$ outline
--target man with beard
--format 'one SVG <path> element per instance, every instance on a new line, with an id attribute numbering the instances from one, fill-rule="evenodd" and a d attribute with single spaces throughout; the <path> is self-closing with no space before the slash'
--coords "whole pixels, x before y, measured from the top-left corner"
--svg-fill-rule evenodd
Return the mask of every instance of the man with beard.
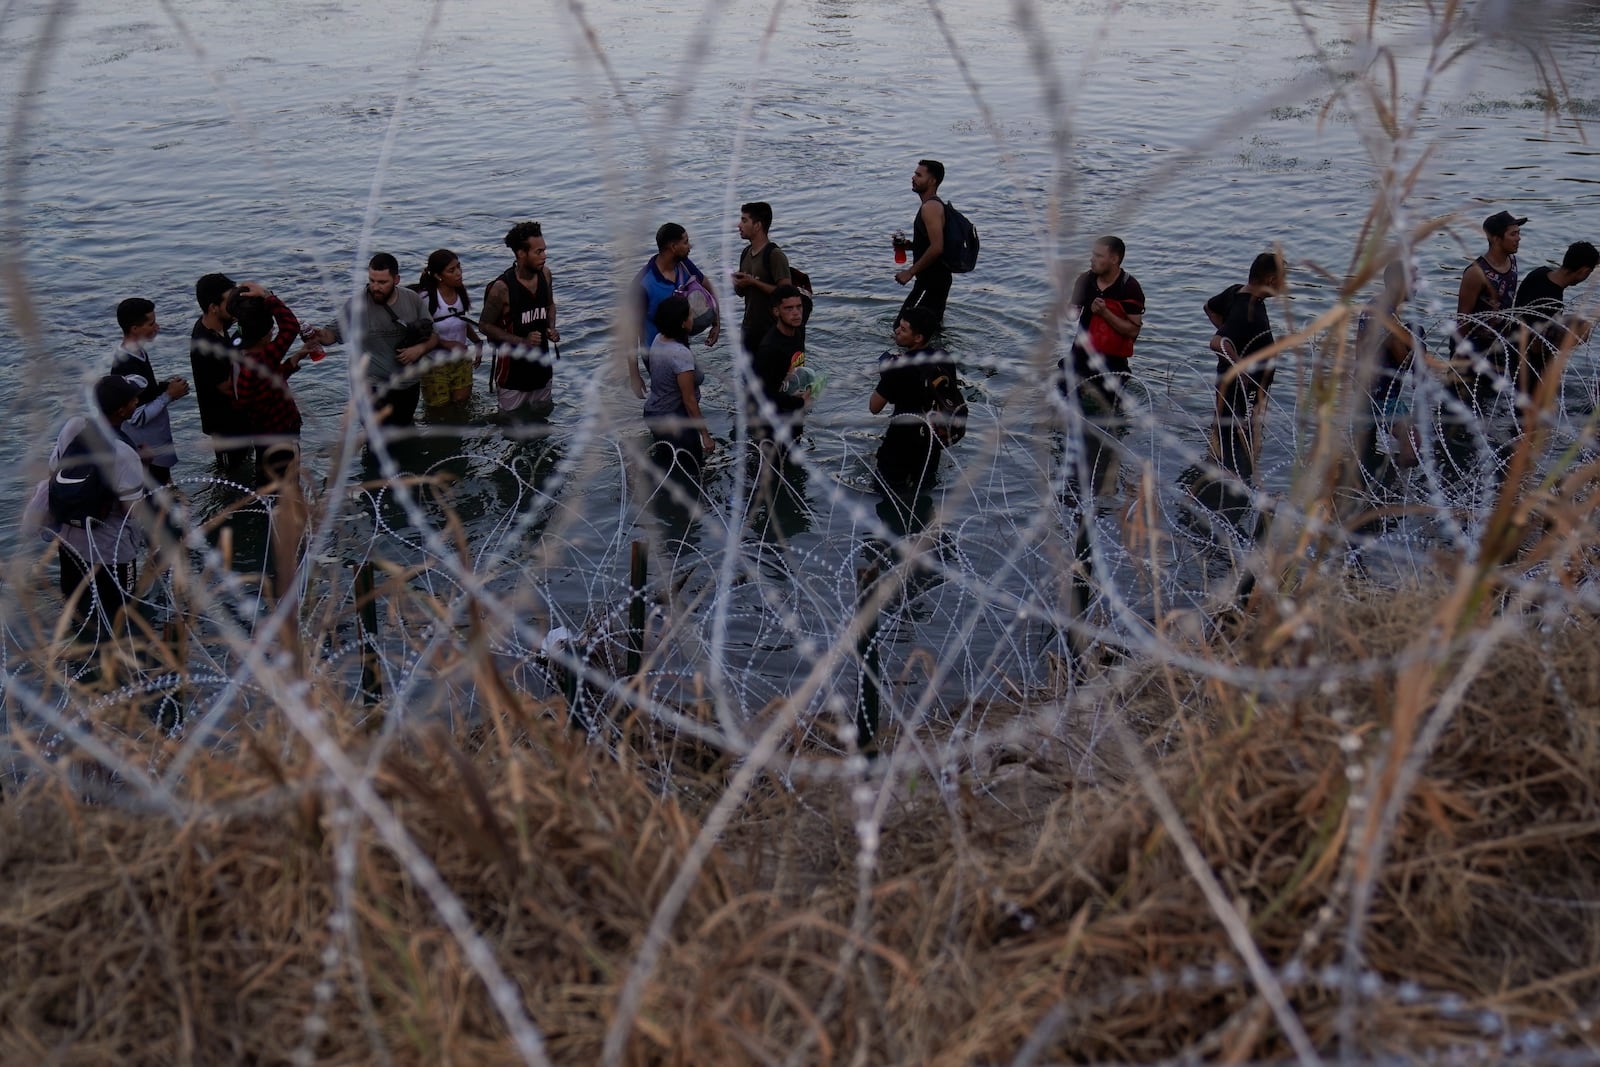
<path id="1" fill-rule="evenodd" d="M 367 380 L 382 426 L 405 427 L 413 425 L 420 397 L 421 381 L 411 368 L 440 345 L 431 316 L 421 295 L 399 284 L 399 264 L 393 255 L 380 251 L 369 262 L 367 286 L 346 303 L 334 325 L 305 331 L 305 339 L 326 345 L 340 342 L 359 325 L 359 352 L 354 356 L 367 359 Z"/>

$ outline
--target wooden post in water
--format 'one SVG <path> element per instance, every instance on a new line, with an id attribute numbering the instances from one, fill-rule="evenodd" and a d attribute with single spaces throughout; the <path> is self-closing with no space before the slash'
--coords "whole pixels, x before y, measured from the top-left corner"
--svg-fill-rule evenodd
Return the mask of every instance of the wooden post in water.
<path id="1" fill-rule="evenodd" d="M 373 564 L 366 560 L 357 566 L 354 584 L 358 622 L 358 637 L 361 648 L 363 703 L 369 706 L 378 703 L 383 693 L 378 651 L 378 613 L 374 588 Z"/>
<path id="2" fill-rule="evenodd" d="M 1093 560 L 1088 527 L 1092 519 L 1092 502 L 1090 508 L 1081 513 L 1074 546 L 1074 564 L 1071 570 L 1067 608 L 1067 624 L 1064 635 L 1069 656 L 1072 675 L 1076 680 L 1082 680 L 1086 667 L 1085 658 L 1088 651 L 1088 642 L 1079 627 L 1085 623 L 1093 588 Z"/>
<path id="3" fill-rule="evenodd" d="M 876 565 L 857 569 L 857 611 L 870 612 L 858 641 L 857 649 L 861 667 L 861 682 L 856 719 L 858 745 L 863 754 L 876 755 L 876 740 L 879 728 L 880 699 L 879 684 L 880 675 L 879 628 L 879 610 L 871 602 L 879 576 Z"/>
<path id="4" fill-rule="evenodd" d="M 643 541 L 635 540 L 631 547 L 626 665 L 629 678 L 635 677 L 642 668 L 646 614 L 645 590 L 648 583 L 648 557 L 647 546 Z"/>

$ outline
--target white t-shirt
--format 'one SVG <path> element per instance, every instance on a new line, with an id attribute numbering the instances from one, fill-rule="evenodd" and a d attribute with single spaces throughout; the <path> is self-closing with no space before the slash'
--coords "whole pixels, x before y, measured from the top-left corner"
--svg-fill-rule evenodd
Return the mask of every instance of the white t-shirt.
<path id="1" fill-rule="evenodd" d="M 468 323 L 464 316 L 462 294 L 458 292 L 454 303 L 447 303 L 441 294 L 438 298 L 438 307 L 432 313 L 436 333 L 446 342 L 464 344 L 470 342 L 467 331 Z M 423 293 L 424 306 L 428 305 L 431 299 Z"/>

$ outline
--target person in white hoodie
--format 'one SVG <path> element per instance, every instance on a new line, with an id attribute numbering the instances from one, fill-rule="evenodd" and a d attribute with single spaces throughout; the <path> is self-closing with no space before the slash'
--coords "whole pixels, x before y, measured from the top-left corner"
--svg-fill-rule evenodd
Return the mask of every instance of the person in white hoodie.
<path id="1" fill-rule="evenodd" d="M 122 429 L 124 434 L 137 450 L 149 476 L 158 486 L 171 484 L 171 469 L 177 458 L 170 420 L 169 404 L 189 394 L 188 380 L 176 376 L 158 382 L 145 346 L 159 334 L 154 304 L 146 298 L 133 297 L 122 301 L 117 308 L 117 319 L 124 337 L 113 356 L 111 372 L 122 377 L 139 379 L 142 383 L 137 407 Z"/>
<path id="2" fill-rule="evenodd" d="M 97 633 L 108 633 L 135 585 L 137 562 L 145 550 L 146 539 L 137 508 L 145 493 L 145 479 L 138 453 L 122 433 L 127 420 L 138 405 L 140 386 L 132 379 L 109 374 L 96 381 L 93 392 L 98 417 L 71 416 L 62 427 L 49 460 L 50 476 L 38 484 L 23 514 L 22 529 L 57 545 L 62 596 L 81 624 L 89 623 Z"/>

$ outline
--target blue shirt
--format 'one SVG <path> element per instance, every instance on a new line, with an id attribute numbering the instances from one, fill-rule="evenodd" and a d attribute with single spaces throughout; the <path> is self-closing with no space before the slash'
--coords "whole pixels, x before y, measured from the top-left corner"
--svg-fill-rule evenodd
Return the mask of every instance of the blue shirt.
<path id="1" fill-rule="evenodd" d="M 674 279 L 667 279 L 656 266 L 656 257 L 652 256 L 638 274 L 637 279 L 643 298 L 643 314 L 640 339 L 641 346 L 648 348 L 654 341 L 658 332 L 653 321 L 654 314 L 664 300 L 693 278 L 705 279 L 703 273 L 688 257 L 679 262 Z"/>

